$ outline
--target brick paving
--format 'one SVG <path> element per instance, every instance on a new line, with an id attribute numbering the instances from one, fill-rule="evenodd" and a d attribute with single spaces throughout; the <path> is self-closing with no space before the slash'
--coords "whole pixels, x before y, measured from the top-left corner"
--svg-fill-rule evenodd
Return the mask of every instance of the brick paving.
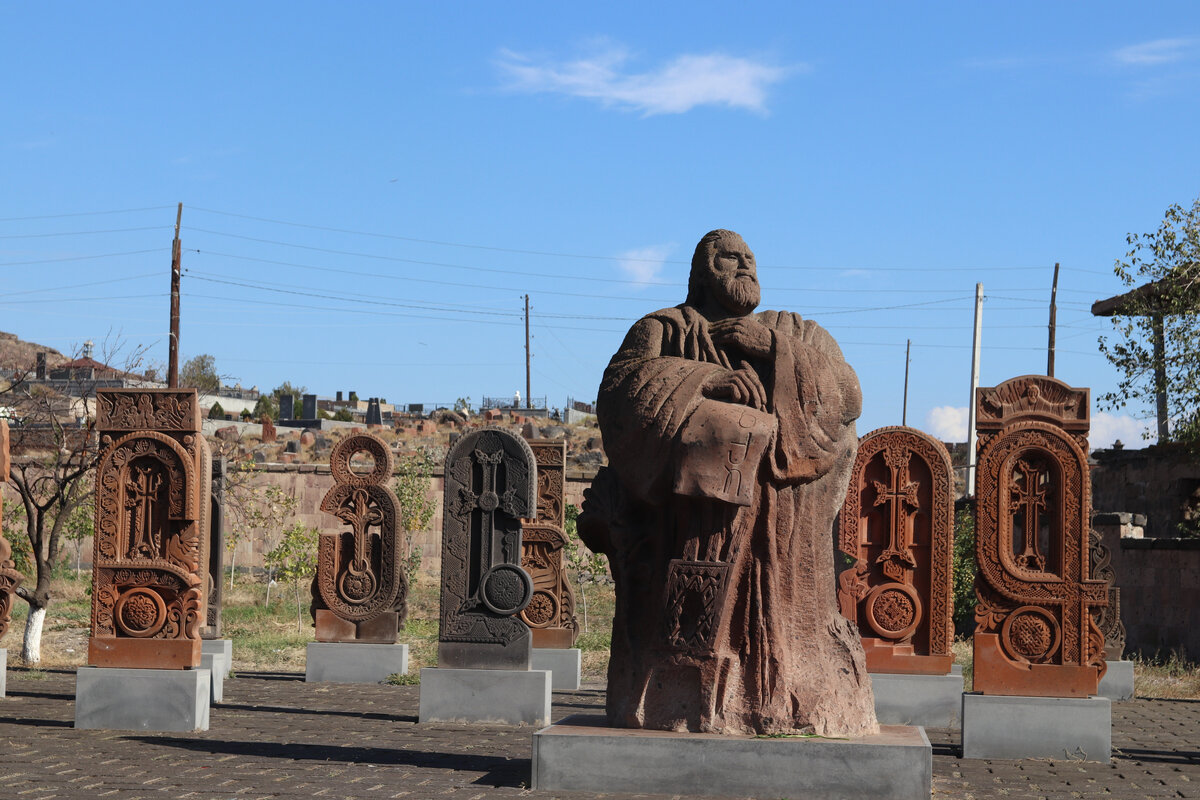
<path id="1" fill-rule="evenodd" d="M 534 792 L 528 789 L 531 728 L 417 725 L 418 687 L 371 685 L 306 685 L 301 674 L 245 673 L 224 683 L 225 702 L 212 708 L 210 731 L 186 734 L 77 731 L 73 727 L 74 672 L 31 673 L 13 668 L 8 675 L 8 697 L 0 700 L 0 800 L 61 800 L 78 798 L 232 800 L 323 798 L 573 798 L 631 798 L 639 795 Z M 1138 700 L 1113 706 L 1114 761 L 1108 765 L 1066 760 L 970 761 L 957 758 L 957 733 L 934 729 L 934 798 L 1200 798 L 1200 701 Z M 554 717 L 603 709 L 603 689 L 554 694 Z"/>

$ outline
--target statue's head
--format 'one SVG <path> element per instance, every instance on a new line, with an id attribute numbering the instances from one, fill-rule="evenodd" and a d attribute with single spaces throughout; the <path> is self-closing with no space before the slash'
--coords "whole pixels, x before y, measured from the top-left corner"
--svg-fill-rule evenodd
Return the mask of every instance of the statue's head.
<path id="1" fill-rule="evenodd" d="M 705 234 L 697 245 L 692 260 L 686 304 L 696 307 L 716 306 L 736 316 L 743 316 L 752 312 L 760 302 L 761 294 L 756 272 L 754 255 L 739 234 L 729 230 L 717 229 Z"/>

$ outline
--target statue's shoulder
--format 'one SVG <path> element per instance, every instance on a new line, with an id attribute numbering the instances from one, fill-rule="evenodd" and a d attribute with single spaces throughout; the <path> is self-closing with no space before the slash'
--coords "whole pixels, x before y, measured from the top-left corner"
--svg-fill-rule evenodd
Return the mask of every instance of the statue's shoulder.
<path id="1" fill-rule="evenodd" d="M 802 318 L 800 314 L 794 312 L 769 310 L 760 312 L 756 315 L 763 324 L 785 335 L 791 336 L 809 346 L 842 356 L 840 348 L 830 333 L 815 321 Z"/>

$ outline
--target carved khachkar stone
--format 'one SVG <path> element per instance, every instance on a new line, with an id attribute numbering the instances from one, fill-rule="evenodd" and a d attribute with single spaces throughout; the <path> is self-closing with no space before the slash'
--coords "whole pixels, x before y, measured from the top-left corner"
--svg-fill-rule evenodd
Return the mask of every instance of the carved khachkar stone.
<path id="1" fill-rule="evenodd" d="M 335 484 L 322 500 L 321 510 L 340 519 L 347 528 L 322 532 L 319 538 L 317 572 L 312 584 L 312 609 L 317 641 L 395 643 L 406 616 L 408 587 L 405 563 L 407 554 L 403 534 L 398 529 L 400 502 L 388 484 L 393 475 L 393 457 L 387 444 L 373 434 L 357 434 L 340 441 L 331 453 L 330 465 Z M 358 472 L 352 467 L 353 458 L 363 452 L 374 462 L 368 472 Z"/>
<path id="2" fill-rule="evenodd" d="M 531 576 L 533 583 L 533 596 L 528 605 L 521 613 L 521 619 L 531 628 L 533 648 L 570 648 L 578 637 L 579 626 L 574 614 L 575 596 L 567 574 L 565 559 L 567 544 L 564 487 L 566 455 L 566 440 L 533 439 L 529 443 L 537 464 L 537 519 L 523 522 L 522 551 L 522 566 Z"/>
<path id="3" fill-rule="evenodd" d="M 0 507 L 0 639 L 7 632 L 11 619 L 12 597 L 24 577 L 15 567 L 10 544 L 3 535 L 2 505 Z M 7 482 L 10 471 L 10 436 L 7 421 L 0 418 L 0 484 Z"/>
<path id="4" fill-rule="evenodd" d="M 586 494 L 578 526 L 585 545 L 609 558 L 616 594 L 607 695 L 608 719 L 613 726 L 722 733 L 864 735 L 877 732 L 873 693 L 858 632 L 839 611 L 835 587 L 834 520 L 843 503 L 858 444 L 854 422 L 862 410 L 859 382 L 832 337 L 816 323 L 789 312 L 755 311 L 760 293 L 753 254 L 738 234 L 720 229 L 705 235 L 695 249 L 686 302 L 648 315 L 635 323 L 605 371 L 596 409 L 610 466 L 601 469 Z"/>
<path id="5" fill-rule="evenodd" d="M 261 418 L 262 435 L 261 439 L 263 444 L 275 443 L 277 437 L 277 431 L 276 427 L 271 419 L 267 414 L 263 414 Z"/>
<path id="6" fill-rule="evenodd" d="M 439 635 L 439 667 L 483 669 L 529 669 L 531 656 L 531 630 L 518 616 L 529 603 L 533 593 L 533 581 L 520 565 L 522 553 L 522 519 L 537 516 L 537 469 L 533 453 L 525 440 L 499 428 L 487 428 L 461 436 L 447 455 L 444 474 L 441 605 Z"/>
<path id="7" fill-rule="evenodd" d="M 1090 480 L 1087 453 L 1091 393 L 1046 376 L 1022 376 L 990 388 L 978 388 L 976 396 L 978 443 L 976 512 L 977 598 L 974 644 L 974 689 L 986 694 L 1079 697 L 1094 695 L 1105 668 L 1104 640 L 1092 612 L 1108 603 L 1106 582 L 1092 579 L 1089 566 Z"/>
<path id="8" fill-rule="evenodd" d="M 97 472 L 92 614 L 88 664 L 104 667 L 172 668 L 199 667 L 201 654 L 200 629 L 205 623 L 211 476 L 211 454 L 202 434 L 196 390 L 167 389 L 105 390 L 97 390 L 97 422 L 102 450 Z"/>
<path id="9" fill-rule="evenodd" d="M 886 427 L 867 434 L 860 440 L 847 496 L 839 517 L 839 544 L 841 551 L 856 561 L 839 576 L 838 596 L 842 614 L 858 624 L 870 672 L 947 675 L 953 662 L 952 627 L 953 484 L 950 457 L 943 444 L 914 428 Z"/>
<path id="10" fill-rule="evenodd" d="M 225 543 L 224 521 L 225 517 L 225 498 L 227 463 L 225 455 L 213 459 L 212 468 L 210 502 L 210 512 L 208 520 L 208 544 L 207 597 L 206 620 L 201 629 L 201 639 L 221 639 L 221 616 L 223 592 L 223 558 Z"/>
<path id="11" fill-rule="evenodd" d="M 1104 637 L 1104 656 L 1106 661 L 1118 661 L 1123 658 L 1126 644 L 1126 630 L 1121 618 L 1120 589 L 1116 583 L 1116 576 L 1111 561 L 1111 552 L 1104 543 L 1101 533 L 1094 528 L 1089 531 L 1091 578 L 1106 582 L 1108 603 L 1106 607 L 1093 609 L 1097 626 Z"/>

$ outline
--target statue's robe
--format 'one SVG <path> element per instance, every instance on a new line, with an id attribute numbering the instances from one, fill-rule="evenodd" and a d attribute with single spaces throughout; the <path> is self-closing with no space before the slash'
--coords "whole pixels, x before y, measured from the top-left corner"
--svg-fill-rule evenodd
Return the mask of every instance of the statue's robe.
<path id="1" fill-rule="evenodd" d="M 829 736 L 856 736 L 877 732 L 871 687 L 858 634 L 836 607 L 832 526 L 845 494 L 857 446 L 854 422 L 862 409 L 858 379 L 829 333 L 792 313 L 767 311 L 754 315 L 771 333 L 770 357 L 748 358 L 736 347 L 715 345 L 707 319 L 686 304 L 652 313 L 636 323 L 604 373 L 597 411 L 610 466 L 601 470 L 586 497 L 578 528 L 588 547 L 609 557 L 617 595 L 607 697 L 609 720 L 614 726 L 730 733 L 810 732 Z M 681 484 L 681 461 L 696 456 L 681 444 L 694 415 L 712 414 L 714 400 L 703 397 L 704 383 L 718 373 L 743 367 L 755 369 L 766 391 L 769 406 L 757 418 L 769 428 L 751 483 L 747 506 L 675 491 Z M 723 409 L 736 419 L 744 407 Z M 718 468 L 724 451 L 712 454 Z"/>

